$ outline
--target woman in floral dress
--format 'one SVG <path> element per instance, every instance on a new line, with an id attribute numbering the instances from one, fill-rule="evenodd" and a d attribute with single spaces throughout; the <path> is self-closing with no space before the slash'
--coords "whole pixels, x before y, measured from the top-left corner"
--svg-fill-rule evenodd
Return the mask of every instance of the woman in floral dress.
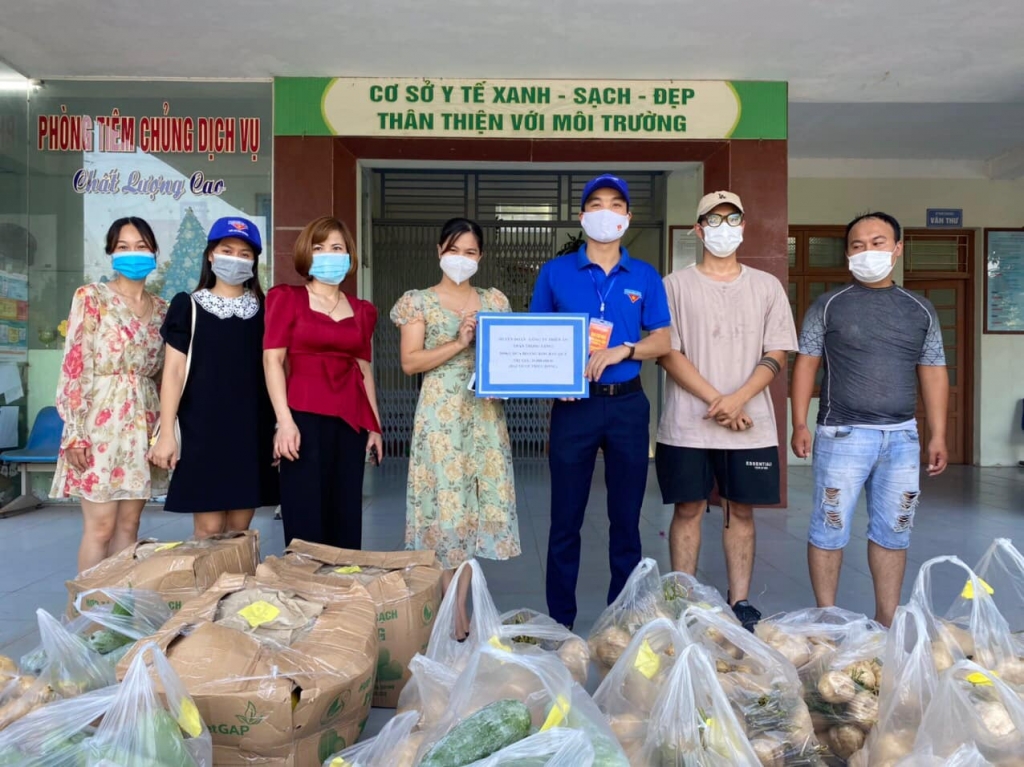
<path id="1" fill-rule="evenodd" d="M 76 291 L 68 320 L 64 357 L 58 382 L 56 406 L 65 424 L 51 496 L 80 498 L 85 524 L 77 562 L 80 573 L 135 542 L 142 510 L 147 500 L 166 488 L 166 472 L 151 467 L 147 459 L 150 438 L 160 406 L 155 381 L 163 365 L 163 341 L 159 331 L 166 315 L 167 302 L 145 290 L 145 279 L 156 267 L 157 244 L 151 228 L 143 219 L 133 217 L 116 220 L 108 230 L 106 249 L 117 277 L 110 282 L 85 285 Z"/>
<path id="2" fill-rule="evenodd" d="M 443 226 L 437 248 L 443 279 L 433 288 L 406 292 L 393 308 L 390 319 L 401 329 L 401 365 L 407 375 L 425 374 L 414 421 L 407 488 L 406 548 L 434 550 L 446 571 L 443 583 L 446 590 L 458 565 L 472 557 L 504 560 L 521 554 L 511 452 L 502 402 L 477 398 L 468 388 L 475 369 L 474 340 L 477 311 L 511 311 L 507 298 L 498 289 L 478 289 L 469 285 L 482 254 L 482 231 L 477 223 L 464 219 L 452 219 Z M 462 578 L 458 588 L 463 596 L 455 638 L 464 638 L 469 628 L 465 599 L 470 581 Z"/>

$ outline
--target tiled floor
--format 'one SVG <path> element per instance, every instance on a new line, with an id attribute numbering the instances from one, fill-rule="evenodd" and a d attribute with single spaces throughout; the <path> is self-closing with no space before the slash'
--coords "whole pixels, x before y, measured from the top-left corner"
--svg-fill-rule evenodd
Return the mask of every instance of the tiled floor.
<path id="1" fill-rule="evenodd" d="M 937 555 L 956 554 L 972 566 L 996 537 L 1018 538 L 1018 546 L 1024 541 L 1024 468 L 984 469 L 952 467 L 942 477 L 922 480 L 922 500 L 916 520 L 904 598 L 909 596 L 920 564 Z M 73 576 L 80 526 L 79 512 L 73 507 L 52 507 L 0 521 L 0 653 L 16 656 L 32 647 L 36 638 L 34 610 L 40 607 L 59 615 L 66 602 L 65 579 Z M 812 480 L 809 468 L 790 469 L 790 508 L 758 511 L 758 547 L 751 600 L 767 615 L 814 604 L 806 570 L 806 535 L 811 499 Z M 549 476 L 545 463 L 523 463 L 517 466 L 517 486 L 523 556 L 505 563 L 484 562 L 484 571 L 500 610 L 529 606 L 544 611 L 544 574 L 547 534 Z M 607 586 L 607 527 L 602 467 L 598 466 L 584 533 L 576 632 L 585 635 L 604 605 Z M 406 466 L 392 460 L 379 469 L 368 469 L 363 544 L 366 549 L 392 550 L 401 546 L 403 537 Z M 862 500 L 840 585 L 840 604 L 855 611 L 873 614 L 873 597 L 866 559 L 865 522 Z M 656 559 L 664 572 L 669 568 L 666 535 L 672 511 L 661 504 L 652 468 L 642 518 L 644 553 Z M 715 508 L 705 521 L 699 578 L 725 591 L 725 568 L 720 542 L 722 514 Z M 150 509 L 144 513 L 141 534 L 169 540 L 181 539 L 191 532 L 191 518 Z M 260 510 L 254 525 L 261 531 L 263 555 L 280 553 L 284 545 L 281 524 L 272 520 L 272 509 Z M 945 606 L 963 586 L 963 575 L 948 568 L 935 572 L 934 587 L 937 602 Z M 374 732 L 390 713 L 381 711 L 372 716 L 369 731 Z"/>

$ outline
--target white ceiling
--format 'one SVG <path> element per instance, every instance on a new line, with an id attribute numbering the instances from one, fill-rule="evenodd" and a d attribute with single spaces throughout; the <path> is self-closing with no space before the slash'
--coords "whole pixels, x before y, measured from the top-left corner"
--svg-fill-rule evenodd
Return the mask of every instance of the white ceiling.
<path id="1" fill-rule="evenodd" d="M 208 78 L 265 78 L 277 76 L 384 76 L 783 80 L 790 82 L 792 154 L 799 157 L 893 157 L 989 159 L 1015 148 L 1024 114 L 1024 2 L 1017 0 L 724 0 L 712 3 L 675 0 L 291 0 L 0 0 L 0 55 L 27 77 Z"/>

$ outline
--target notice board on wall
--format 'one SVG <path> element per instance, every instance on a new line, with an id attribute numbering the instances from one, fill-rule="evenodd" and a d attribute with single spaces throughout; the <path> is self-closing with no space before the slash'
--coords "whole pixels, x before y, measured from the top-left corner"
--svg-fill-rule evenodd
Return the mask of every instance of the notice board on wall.
<path id="1" fill-rule="evenodd" d="M 985 248 L 986 256 L 984 333 L 1024 334 L 1024 229 L 985 229 Z"/>

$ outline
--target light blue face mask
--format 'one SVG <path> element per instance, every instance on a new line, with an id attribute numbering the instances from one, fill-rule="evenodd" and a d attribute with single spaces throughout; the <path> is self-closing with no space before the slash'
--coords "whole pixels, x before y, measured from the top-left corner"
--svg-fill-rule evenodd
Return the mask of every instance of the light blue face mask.
<path id="1" fill-rule="evenodd" d="M 341 283 L 348 274 L 351 267 L 351 256 L 347 253 L 315 253 L 313 257 L 312 265 L 309 271 L 309 276 L 324 284 L 337 285 Z"/>
<path id="2" fill-rule="evenodd" d="M 112 268 L 128 280 L 139 281 L 145 280 L 147 276 L 156 269 L 157 264 L 155 255 L 147 252 L 119 252 L 112 256 Z"/>

